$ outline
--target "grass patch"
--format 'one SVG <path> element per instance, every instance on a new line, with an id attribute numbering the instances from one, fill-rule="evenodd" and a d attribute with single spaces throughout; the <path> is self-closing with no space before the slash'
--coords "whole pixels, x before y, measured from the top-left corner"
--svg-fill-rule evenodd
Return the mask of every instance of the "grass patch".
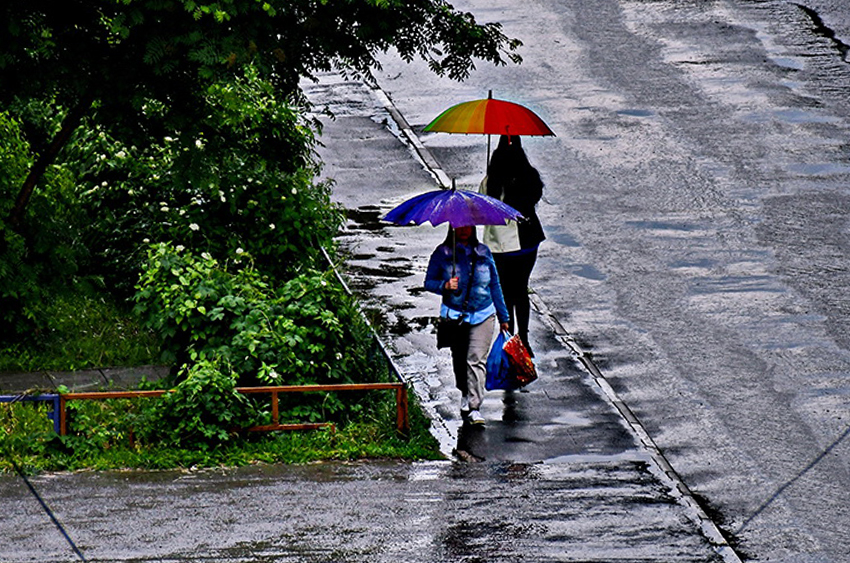
<path id="1" fill-rule="evenodd" d="M 407 460 L 440 459 L 439 445 L 428 430 L 430 421 L 424 416 L 411 393 L 411 429 L 408 436 L 399 436 L 395 426 L 395 403 L 392 397 L 376 403 L 370 415 L 339 425 L 336 429 L 266 433 L 245 433 L 223 444 L 182 447 L 160 442 L 145 442 L 134 437 L 133 424 L 143 425 L 155 398 L 98 402 L 80 402 L 81 408 L 74 413 L 75 425 L 69 435 L 61 437 L 55 434 L 47 417 L 47 406 L 39 403 L 0 404 L 0 472 L 14 471 L 13 461 L 26 472 L 53 471 L 136 469 L 161 469 L 230 466 L 240 466 L 259 463 L 304 463 L 327 460 L 390 459 Z"/>
<path id="2" fill-rule="evenodd" d="M 23 372 L 43 370 L 67 371 L 112 366 L 131 366 L 155 364 L 159 361 L 161 344 L 159 338 L 151 331 L 144 329 L 129 308 L 121 306 L 104 295 L 97 296 L 80 293 L 70 293 L 57 296 L 51 303 L 44 305 L 47 309 L 44 316 L 50 319 L 50 326 L 23 341 L 8 345 L 0 350 L 0 372 Z"/>

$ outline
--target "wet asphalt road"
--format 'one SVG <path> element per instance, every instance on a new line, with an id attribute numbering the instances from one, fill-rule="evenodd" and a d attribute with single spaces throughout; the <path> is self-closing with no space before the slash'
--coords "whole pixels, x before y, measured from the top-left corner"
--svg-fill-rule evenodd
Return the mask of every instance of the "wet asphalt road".
<path id="1" fill-rule="evenodd" d="M 273 466 L 189 473 L 159 472 L 93 473 L 47 476 L 34 480 L 43 495 L 59 508 L 58 514 L 89 561 L 116 562 L 342 563 L 347 562 L 496 562 L 563 561 L 697 562 L 714 561 L 702 537 L 694 532 L 691 522 L 676 512 L 676 504 L 640 460 L 623 458 L 584 464 L 455 464 L 444 462 L 417 464 L 377 463 L 345 465 L 339 463 L 297 467 Z M 4 517 L 0 559 L 6 563 L 19 562 L 48 563 L 78 561 L 60 536 L 22 489 L 3 483 L 3 511 L 28 524 L 14 529 Z"/>
<path id="2" fill-rule="evenodd" d="M 486 21 L 503 21 L 508 34 L 525 41 L 523 66 L 497 69 L 483 67 L 461 86 L 429 77 L 423 65 L 407 66 L 388 57 L 378 81 L 416 132 L 451 103 L 494 95 L 532 106 L 558 134 L 556 139 L 529 138 L 523 143 L 548 185 L 540 211 L 549 239 L 542 248 L 533 283 L 539 297 L 592 357 L 690 487 L 723 515 L 725 528 L 737 534 L 744 554 L 763 561 L 849 561 L 850 548 L 850 439 L 850 313 L 848 286 L 850 182 L 850 64 L 850 10 L 845 2 L 568 0 L 563 2 L 468 0 L 456 4 Z M 450 177 L 471 188 L 481 179 L 485 160 L 484 138 L 433 134 L 420 136 Z"/>

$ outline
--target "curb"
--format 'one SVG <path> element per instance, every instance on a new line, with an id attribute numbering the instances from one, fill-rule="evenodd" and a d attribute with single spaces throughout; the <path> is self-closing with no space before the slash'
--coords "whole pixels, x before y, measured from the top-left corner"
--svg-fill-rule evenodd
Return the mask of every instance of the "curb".
<path id="1" fill-rule="evenodd" d="M 378 85 L 370 87 L 382 105 L 388 112 L 398 127 L 401 133 L 414 148 L 420 160 L 424 166 L 435 178 L 439 186 L 445 189 L 450 188 L 452 183 L 449 177 L 436 159 L 424 145 L 403 116 L 393 103 L 389 97 Z"/>

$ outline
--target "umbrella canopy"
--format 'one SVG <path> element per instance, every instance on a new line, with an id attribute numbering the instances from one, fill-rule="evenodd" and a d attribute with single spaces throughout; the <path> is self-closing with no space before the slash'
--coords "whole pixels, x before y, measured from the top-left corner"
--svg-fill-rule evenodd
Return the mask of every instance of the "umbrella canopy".
<path id="1" fill-rule="evenodd" d="M 442 132 L 451 133 L 526 136 L 530 135 L 545 136 L 554 136 L 552 130 L 531 110 L 519 104 L 503 100 L 493 99 L 491 91 L 489 98 L 457 104 L 444 111 L 424 128 L 424 132 Z"/>
<path id="2" fill-rule="evenodd" d="M 425 193 L 407 200 L 386 214 L 384 220 L 400 225 L 420 225 L 429 221 L 433 226 L 448 222 L 452 228 L 479 225 L 497 225 L 504 224 L 509 220 L 517 220 L 523 217 L 521 213 L 497 199 L 475 192 L 453 188 L 441 189 Z"/>

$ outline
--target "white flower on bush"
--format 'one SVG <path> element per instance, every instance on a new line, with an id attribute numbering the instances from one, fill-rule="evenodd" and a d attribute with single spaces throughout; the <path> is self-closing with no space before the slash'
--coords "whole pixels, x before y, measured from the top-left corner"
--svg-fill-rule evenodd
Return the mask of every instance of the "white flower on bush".
<path id="1" fill-rule="evenodd" d="M 116 152 L 116 157 L 121 159 L 126 158 L 126 153 L 124 150 L 120 150 L 117 154 Z"/>
<path id="2" fill-rule="evenodd" d="M 161 209 L 162 212 L 168 212 L 170 210 L 168 206 L 162 206 Z"/>
<path id="3" fill-rule="evenodd" d="M 203 252 L 201 255 L 202 258 L 206 260 L 212 260 L 212 256 L 207 252 Z"/>
<path id="4" fill-rule="evenodd" d="M 275 230 L 276 227 L 274 223 L 270 223 L 269 225 L 269 229 L 271 230 Z"/>
<path id="5" fill-rule="evenodd" d="M 325 280 L 321 280 L 321 285 L 324 286 L 322 287 L 327 286 L 327 281 Z"/>
<path id="6" fill-rule="evenodd" d="M 293 195 L 297 195 L 298 192 L 296 188 L 293 187 L 291 191 L 291 192 Z"/>
<path id="7" fill-rule="evenodd" d="M 197 139 L 195 142 L 195 146 L 199 149 L 203 149 L 204 148 L 204 144 L 201 139 Z"/>
<path id="8" fill-rule="evenodd" d="M 244 252 L 244 250 L 240 247 L 236 249 L 236 254 L 239 255 L 243 254 Z"/>
<path id="9" fill-rule="evenodd" d="M 189 226 L 189 228 L 193 231 L 198 231 L 200 227 L 199 226 L 197 223 L 191 223 Z"/>
<path id="10" fill-rule="evenodd" d="M 177 244 L 176 249 L 178 252 L 182 252 L 185 248 L 183 245 L 178 245 Z"/>

